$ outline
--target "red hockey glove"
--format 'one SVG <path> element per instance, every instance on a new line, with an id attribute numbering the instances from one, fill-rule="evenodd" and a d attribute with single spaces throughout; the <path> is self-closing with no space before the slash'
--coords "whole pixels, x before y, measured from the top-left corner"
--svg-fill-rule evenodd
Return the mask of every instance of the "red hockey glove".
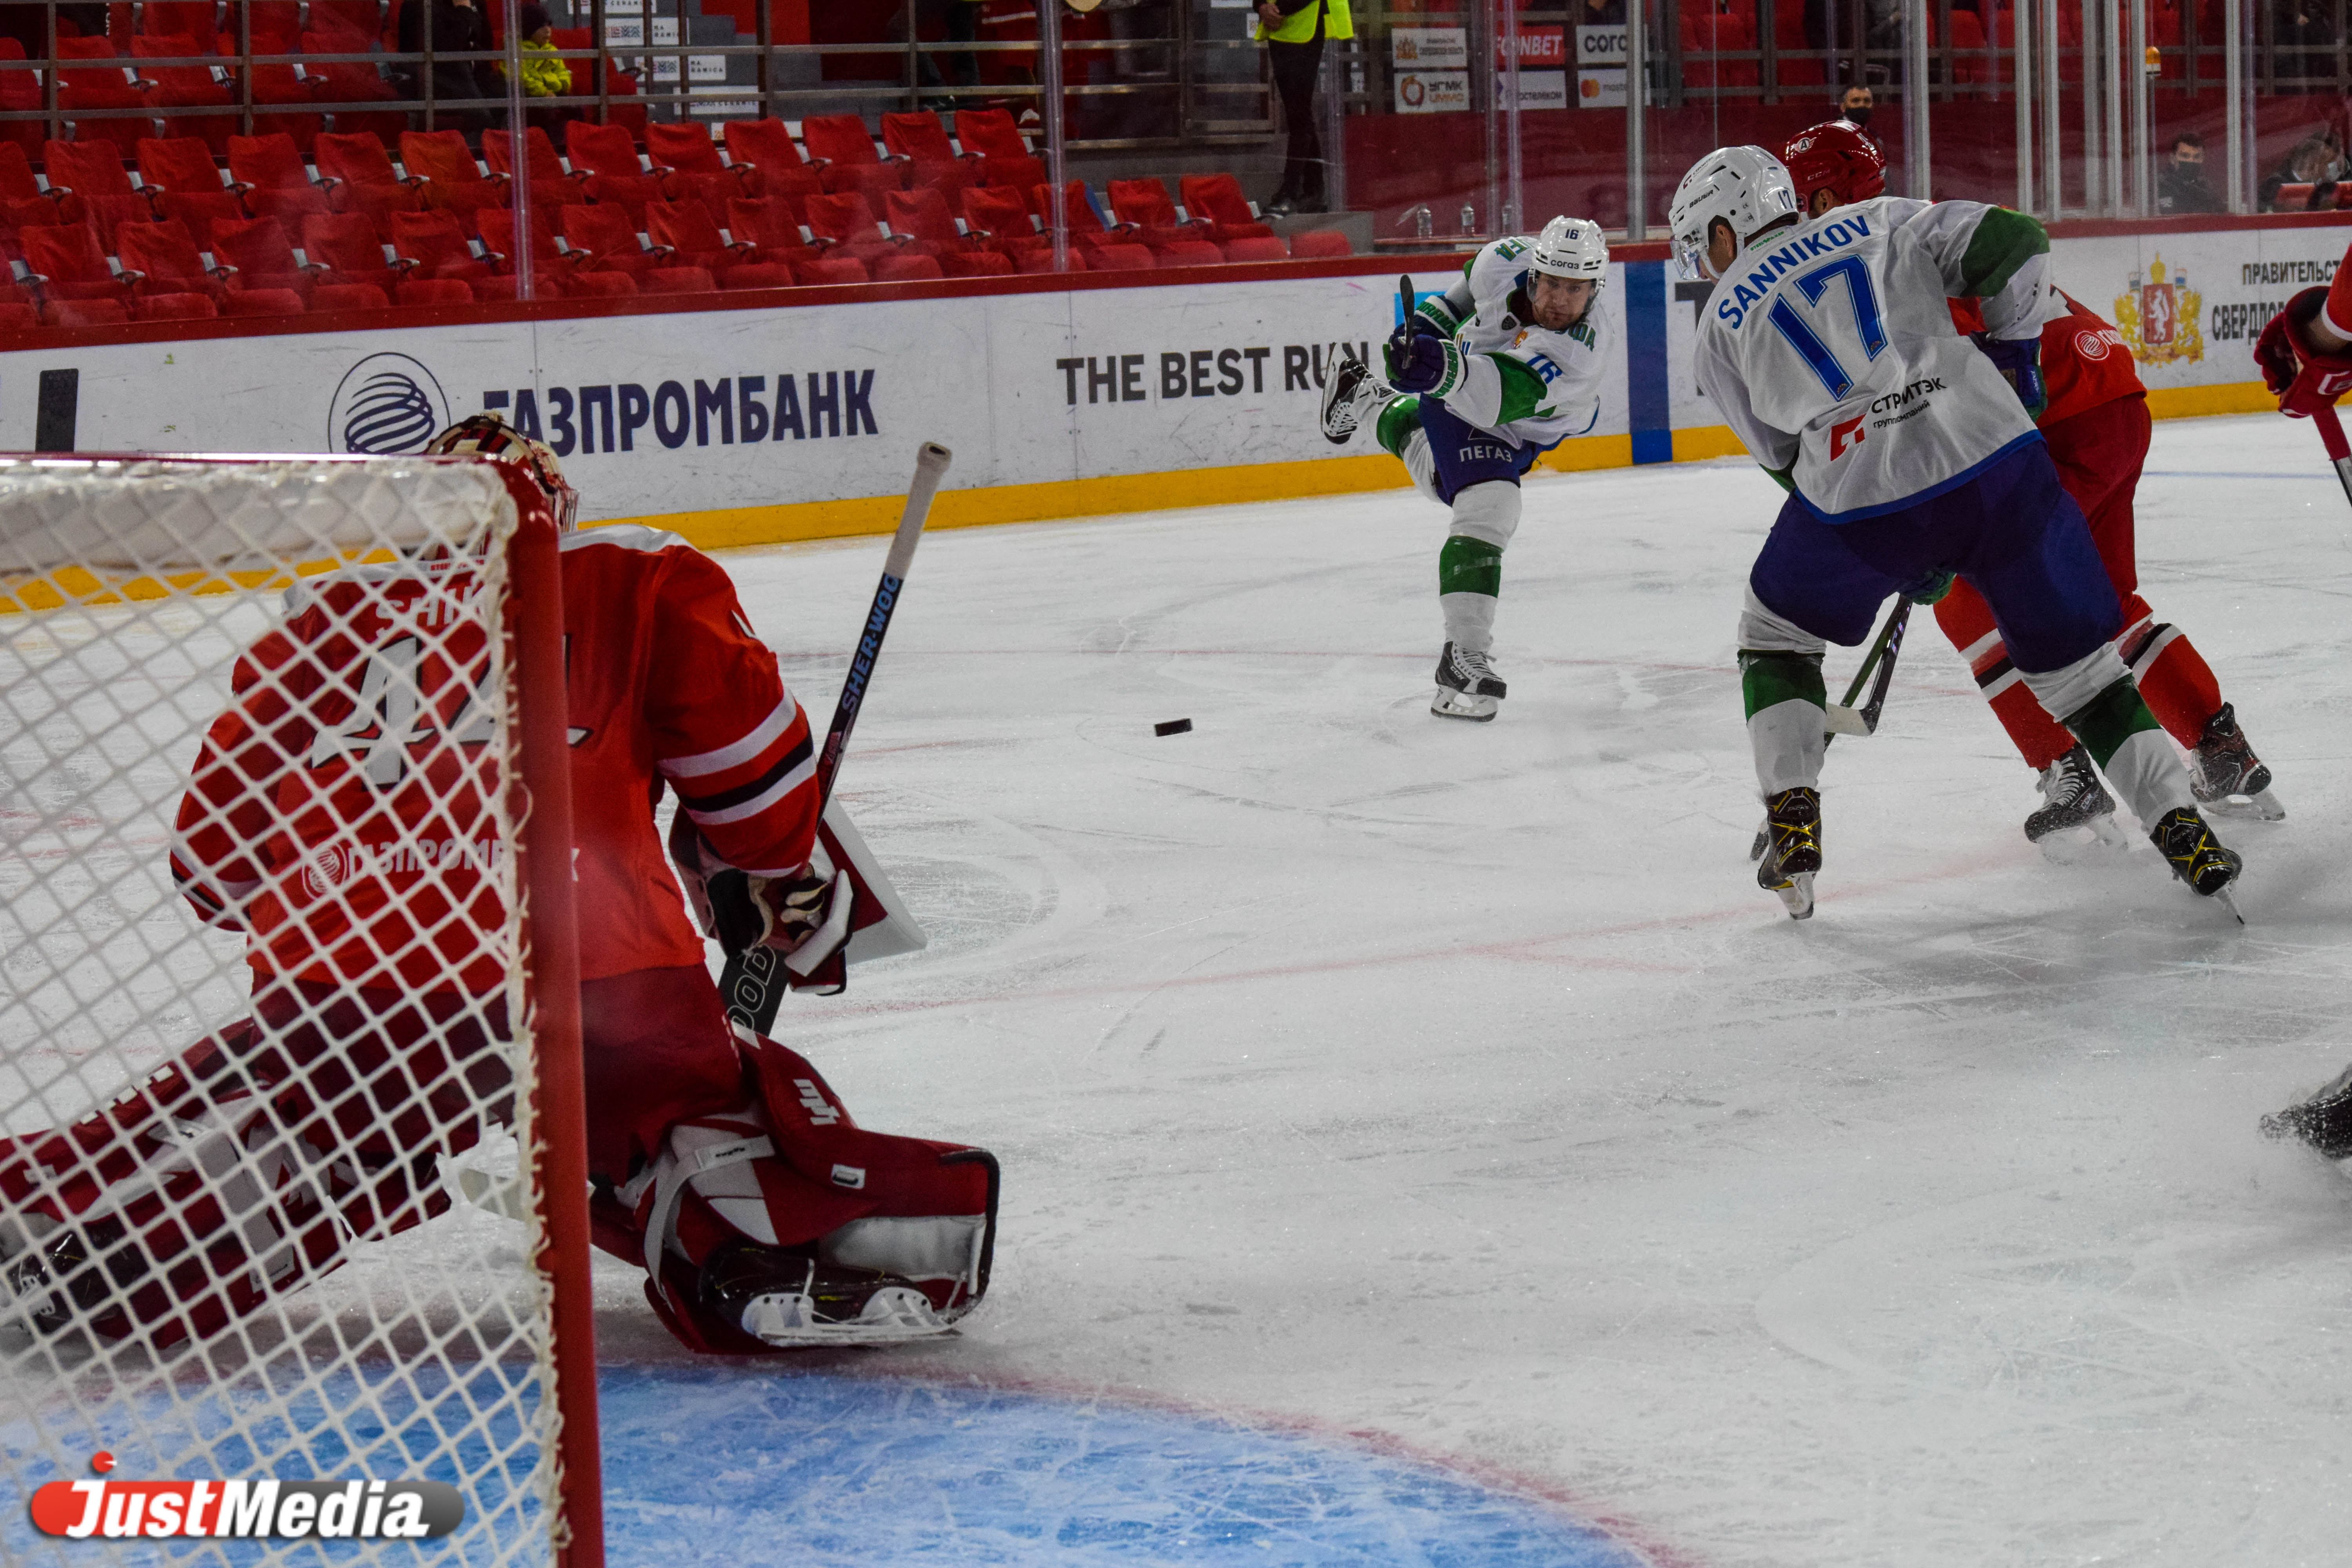
<path id="1" fill-rule="evenodd" d="M 2352 350 L 2326 350 L 2314 341 L 2308 326 L 2326 303 L 2328 289 L 2317 285 L 2299 292 L 2265 327 L 2253 352 L 2270 391 L 2279 398 L 2281 412 L 2291 417 L 2309 417 L 2323 409 L 2332 408 L 2339 398 L 2352 390 Z"/>

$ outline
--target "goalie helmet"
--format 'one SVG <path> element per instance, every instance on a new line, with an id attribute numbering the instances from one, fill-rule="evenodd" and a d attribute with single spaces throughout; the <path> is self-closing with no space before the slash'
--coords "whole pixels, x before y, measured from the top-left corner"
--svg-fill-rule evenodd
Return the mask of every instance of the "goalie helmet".
<path id="1" fill-rule="evenodd" d="M 1815 125 L 1799 133 L 1783 150 L 1782 161 L 1793 184 L 1801 211 L 1809 211 L 1815 192 L 1829 190 L 1836 205 L 1849 205 L 1885 194 L 1885 158 L 1874 142 L 1847 121 L 1834 121 Z"/>
<path id="2" fill-rule="evenodd" d="M 478 456 L 520 467 L 548 499 L 555 513 L 559 531 L 568 533 L 575 527 L 579 494 L 566 481 L 554 453 L 546 444 L 519 432 L 498 414 L 486 412 L 473 415 L 436 435 L 423 449 L 427 456 Z"/>
<path id="3" fill-rule="evenodd" d="M 1788 169 L 1765 148 L 1748 145 L 1717 149 L 1698 161 L 1682 179 L 1669 209 L 1668 224 L 1684 277 L 1696 280 L 1713 278 L 1707 258 L 1711 226 L 1719 217 L 1730 226 L 1739 247 L 1777 219 L 1800 215 L 1798 199 Z"/>

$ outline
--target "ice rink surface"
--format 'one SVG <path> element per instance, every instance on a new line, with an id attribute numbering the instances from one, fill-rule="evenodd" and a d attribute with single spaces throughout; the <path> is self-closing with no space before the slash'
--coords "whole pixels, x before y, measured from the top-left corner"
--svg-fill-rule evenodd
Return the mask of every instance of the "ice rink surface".
<path id="1" fill-rule="evenodd" d="M 1018 1388 L 1396 1440 L 1610 1521 L 1660 1562 L 1728 1568 L 2344 1563 L 2352 1533 L 2352 1184 L 2306 1150 L 2264 1142 L 2255 1121 L 2352 1060 L 2352 794 L 2346 782 L 2352 515 L 2308 426 L 2259 417 L 2160 423 L 2139 500 L 2143 593 L 2207 655 L 2276 781 L 2288 819 L 2221 825 L 2245 858 L 2242 930 L 2172 882 L 2146 842 L 2111 864 L 2053 865 L 2021 837 L 2032 782 L 1927 615 L 1916 621 L 1881 732 L 1830 752 L 1819 915 L 1798 925 L 1755 885 L 1744 853 L 1758 815 L 1732 652 L 1741 585 L 1780 493 L 1745 461 L 1535 479 L 1507 566 L 1496 657 L 1512 693 L 1491 725 L 1429 715 L 1441 511 L 1408 491 L 933 535 L 921 546 L 843 775 L 844 797 L 935 939 L 929 952 L 862 967 L 844 997 L 792 999 L 778 1033 L 820 1065 L 865 1125 L 988 1145 L 1006 1172 L 994 1290 L 958 1338 L 922 1348 L 741 1368 L 747 1415 L 791 1374 Z M 827 714 L 883 550 L 872 541 L 731 552 L 724 560 L 796 690 Z M 682 1363 L 615 1266 L 599 1321 L 608 1359 L 631 1367 Z M 632 1517 L 627 1468 L 610 1478 L 616 1525 Z M 789 1532 L 787 1496 L 763 1487 L 761 1507 Z M 1832 650 L 1833 693 L 1857 656 Z"/>
<path id="2" fill-rule="evenodd" d="M 1506 570 L 1496 658 L 1512 693 L 1491 725 L 1431 717 L 1441 510 L 1407 491 L 933 535 L 921 545 L 842 776 L 843 798 L 933 940 L 929 952 L 859 967 L 844 996 L 789 998 L 777 1035 L 816 1062 L 866 1126 L 988 1146 L 1005 1171 L 993 1290 L 956 1336 L 912 1349 L 715 1362 L 676 1347 L 621 1263 L 598 1259 L 608 1525 L 620 1564 L 1541 1563 L 1552 1568 L 2194 1568 L 2344 1564 L 2352 1543 L 2352 1181 L 2255 1123 L 2352 1061 L 2351 742 L 2352 514 L 2310 428 L 2265 417 L 2159 424 L 2139 507 L 2143 591 L 2210 659 L 2290 814 L 2220 828 L 2246 855 L 2242 928 L 2171 881 L 2154 851 L 2059 866 L 2023 840 L 2032 782 L 1927 614 L 1916 618 L 1880 732 L 1830 751 L 1819 914 L 1791 923 L 1745 858 L 1759 813 L 1732 653 L 1742 583 L 1781 493 L 1745 461 L 1534 479 Z M 749 613 L 819 724 L 829 713 L 884 552 L 873 539 L 725 554 Z M 381 1245 L 314 1291 L 327 1313 L 396 1279 L 403 1258 L 488 1216 L 466 1213 Z M 1858 656 L 1832 650 L 1833 694 Z"/>

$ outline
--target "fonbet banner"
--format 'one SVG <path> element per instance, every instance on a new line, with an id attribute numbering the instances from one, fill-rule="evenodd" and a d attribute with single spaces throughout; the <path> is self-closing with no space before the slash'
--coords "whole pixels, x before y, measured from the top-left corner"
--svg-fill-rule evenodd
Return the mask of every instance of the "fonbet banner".
<path id="1" fill-rule="evenodd" d="M 0 450 L 412 453 L 455 417 L 492 408 L 553 446 L 583 492 L 584 519 L 660 518 L 898 494 L 913 443 L 935 438 L 956 450 L 955 489 L 982 489 L 1367 456 L 1369 440 L 1334 448 L 1318 433 L 1319 394 L 1334 342 L 1373 353 L 1396 322 L 1393 281 L 1380 274 L 805 307 L 211 340 L 0 354 Z M 2252 340 L 2294 289 L 2332 278 L 2347 230 L 2311 227 L 2059 240 L 2058 274 L 2067 291 L 2113 321 L 2149 386 L 2159 391 L 2252 382 Z M 1612 266 L 1601 304 L 1611 365 L 1596 437 L 1636 436 L 1636 451 L 1658 452 L 1665 431 L 1721 427 L 1691 383 L 1693 338 L 1712 290 L 1654 261 Z M 1448 268 L 1415 273 L 1420 289 L 1443 289 L 1459 275 Z"/>

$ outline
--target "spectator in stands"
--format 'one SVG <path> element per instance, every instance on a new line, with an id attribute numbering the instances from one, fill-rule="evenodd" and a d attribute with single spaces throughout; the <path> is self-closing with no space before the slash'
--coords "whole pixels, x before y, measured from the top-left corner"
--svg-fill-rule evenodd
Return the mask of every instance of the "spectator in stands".
<path id="1" fill-rule="evenodd" d="M 526 98 L 562 97 L 572 92 L 572 78 L 569 63 L 556 57 L 551 16 L 542 5 L 527 3 L 519 6 L 522 83 Z M 526 109 L 528 121 L 542 125 L 552 132 L 556 116 L 552 110 Z M 496 67 L 503 79 L 506 64 L 501 60 Z"/>
<path id="2" fill-rule="evenodd" d="M 2223 209 L 2204 174 L 2204 148 L 2201 136 L 2193 131 L 2180 133 L 2173 139 L 2169 159 L 2158 174 L 2158 205 L 2159 215 L 2168 216 L 2219 212 Z"/>
<path id="3" fill-rule="evenodd" d="M 1353 36 L 1349 0 L 1260 0 L 1255 37 L 1265 43 L 1286 125 L 1286 153 L 1283 181 L 1266 210 L 1276 215 L 1327 211 L 1326 166 L 1313 109 L 1325 38 L 1348 39 Z"/>
<path id="4" fill-rule="evenodd" d="M 1579 0 L 1573 17 L 1573 25 L 1589 26 L 1621 26 L 1626 22 L 1625 0 Z"/>
<path id="5" fill-rule="evenodd" d="M 2280 188 L 2293 184 L 2316 186 L 2310 200 L 2291 202 L 2284 210 L 2312 210 L 2326 205 L 2335 184 L 2345 172 L 2343 147 L 2333 129 L 2322 126 L 2299 142 L 2281 166 L 2263 180 L 2257 192 L 2259 210 L 2280 211 Z"/>
<path id="6" fill-rule="evenodd" d="M 411 0 L 401 7 L 397 38 L 401 54 L 422 54 L 428 46 L 436 55 L 491 50 L 494 47 L 487 17 L 470 0 Z M 450 110 L 437 105 L 451 100 L 505 98 L 506 87 L 499 68 L 491 61 L 447 60 L 436 58 L 430 72 L 431 95 L 436 101 L 432 128 L 462 130 L 470 142 L 478 142 L 480 132 L 494 122 L 494 114 L 484 109 Z M 411 97 L 425 97 L 422 74 L 415 65 L 408 67 L 404 89 Z"/>
<path id="7" fill-rule="evenodd" d="M 1854 85 L 1843 89 L 1838 96 L 1839 120 L 1864 132 L 1874 110 L 1874 94 L 1868 85 Z"/>

